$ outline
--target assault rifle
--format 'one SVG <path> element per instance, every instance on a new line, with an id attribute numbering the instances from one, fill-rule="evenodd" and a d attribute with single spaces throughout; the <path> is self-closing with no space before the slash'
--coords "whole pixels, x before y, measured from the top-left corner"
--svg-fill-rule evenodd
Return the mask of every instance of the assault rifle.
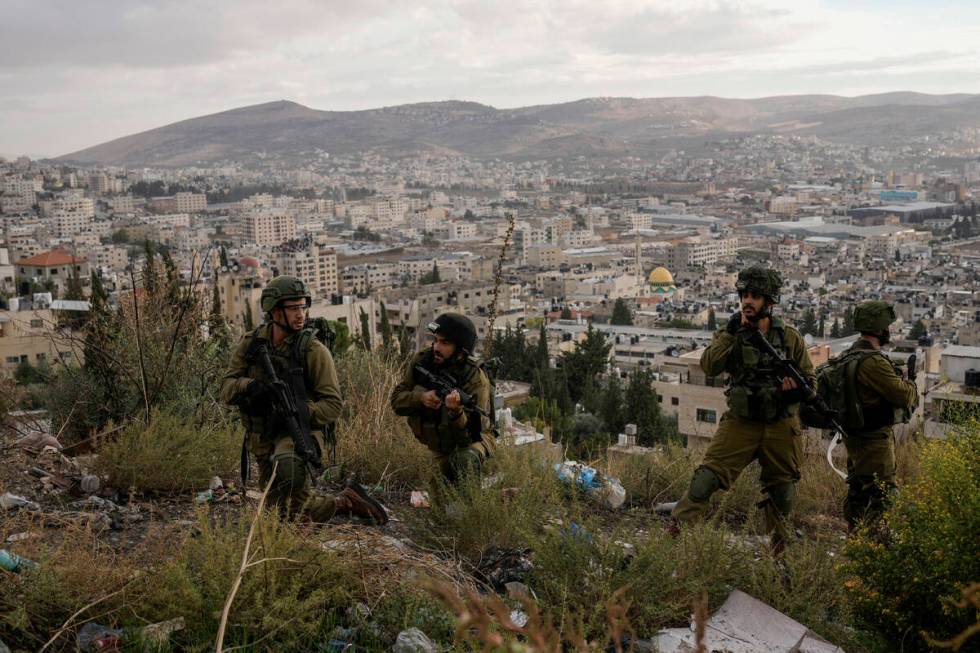
<path id="1" fill-rule="evenodd" d="M 256 358 L 261 366 L 267 377 L 274 394 L 274 414 L 280 416 L 285 422 L 286 428 L 292 439 L 295 452 L 300 459 L 309 467 L 311 481 L 315 484 L 322 472 L 322 462 L 318 454 L 316 442 L 312 437 L 308 428 L 304 429 L 301 425 L 298 410 L 293 393 L 287 384 L 278 377 L 269 355 L 268 345 L 262 341 L 255 349 Z"/>
<path id="2" fill-rule="evenodd" d="M 839 420 L 839 416 L 818 394 L 812 384 L 808 382 L 793 362 L 783 357 L 772 345 L 758 329 L 754 329 L 748 338 L 748 342 L 776 360 L 781 372 L 795 382 L 803 396 L 803 401 L 808 407 L 816 412 L 836 431 L 827 451 L 827 460 L 833 470 L 842 478 L 846 479 L 846 475 L 833 464 L 832 453 L 834 448 L 842 442 L 842 438 L 846 433 Z"/>
<path id="3" fill-rule="evenodd" d="M 458 383 L 453 377 L 445 373 L 435 373 L 420 365 L 415 365 L 414 370 L 430 388 L 435 390 L 441 400 L 454 391 L 458 392 L 462 406 L 466 410 L 477 413 L 482 416 L 492 420 L 492 416 L 488 412 L 477 405 L 476 398 L 458 387 Z"/>

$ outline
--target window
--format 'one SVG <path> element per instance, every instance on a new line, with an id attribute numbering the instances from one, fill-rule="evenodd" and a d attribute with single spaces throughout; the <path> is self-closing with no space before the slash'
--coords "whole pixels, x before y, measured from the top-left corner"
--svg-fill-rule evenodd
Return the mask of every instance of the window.
<path id="1" fill-rule="evenodd" d="M 6 359 L 6 363 L 11 364 L 18 364 L 19 362 L 19 357 L 17 356 L 7 356 Z"/>
<path id="2" fill-rule="evenodd" d="M 674 406 L 678 406 L 679 404 L 679 397 L 672 397 L 671 400 L 671 405 Z"/>
<path id="3" fill-rule="evenodd" d="M 716 410 L 704 409 L 700 409 L 700 408 L 696 410 L 696 421 L 701 422 L 709 423 L 713 424 L 717 422 Z"/>
<path id="4" fill-rule="evenodd" d="M 46 353 L 39 353 L 35 356 L 38 362 L 45 361 L 46 359 Z"/>
<path id="5" fill-rule="evenodd" d="M 30 322 L 30 327 L 35 329 L 44 327 L 43 326 L 43 320 L 41 319 L 31 319 Z"/>

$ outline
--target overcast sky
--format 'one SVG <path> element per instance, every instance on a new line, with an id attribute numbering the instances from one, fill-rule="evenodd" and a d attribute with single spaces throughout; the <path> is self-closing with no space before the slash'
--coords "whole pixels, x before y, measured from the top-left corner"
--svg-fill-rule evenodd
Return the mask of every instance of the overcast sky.
<path id="1" fill-rule="evenodd" d="M 379 0 L 176 1 L 122 0 L 4 0 L 0 6 L 0 154 L 58 155 L 183 119 L 256 103 L 286 98 L 317 109 L 346 110 L 446 99 L 472 100 L 500 107 L 560 102 L 595 96 L 651 97 L 709 95 L 740 98 L 809 93 L 852 95 L 902 90 L 932 93 L 980 92 L 980 2 L 820 0 L 521 0 L 412 2 Z"/>

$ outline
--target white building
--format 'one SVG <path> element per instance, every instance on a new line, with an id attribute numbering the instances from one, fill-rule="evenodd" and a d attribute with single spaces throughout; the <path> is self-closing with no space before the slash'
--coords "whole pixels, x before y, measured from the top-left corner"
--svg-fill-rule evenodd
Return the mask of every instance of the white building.
<path id="1" fill-rule="evenodd" d="M 272 245 L 277 245 L 295 238 L 296 234 L 296 226 L 294 218 L 287 213 L 280 211 L 267 210 L 249 212 L 242 219 L 243 227 L 242 240 L 243 244 Z"/>

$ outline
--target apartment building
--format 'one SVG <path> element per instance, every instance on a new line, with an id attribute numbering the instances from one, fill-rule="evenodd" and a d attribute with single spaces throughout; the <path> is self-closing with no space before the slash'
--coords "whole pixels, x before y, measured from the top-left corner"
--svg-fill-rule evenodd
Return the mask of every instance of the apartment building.
<path id="1" fill-rule="evenodd" d="M 337 256 L 333 248 L 319 244 L 313 243 L 303 247 L 279 252 L 276 258 L 277 267 L 280 274 L 296 276 L 304 280 L 318 297 L 328 297 L 338 293 L 340 289 L 337 265 Z"/>
<path id="2" fill-rule="evenodd" d="M 296 237 L 296 224 L 292 215 L 281 211 L 266 210 L 248 212 L 242 219 L 242 244 L 271 245 L 278 245 Z"/>

